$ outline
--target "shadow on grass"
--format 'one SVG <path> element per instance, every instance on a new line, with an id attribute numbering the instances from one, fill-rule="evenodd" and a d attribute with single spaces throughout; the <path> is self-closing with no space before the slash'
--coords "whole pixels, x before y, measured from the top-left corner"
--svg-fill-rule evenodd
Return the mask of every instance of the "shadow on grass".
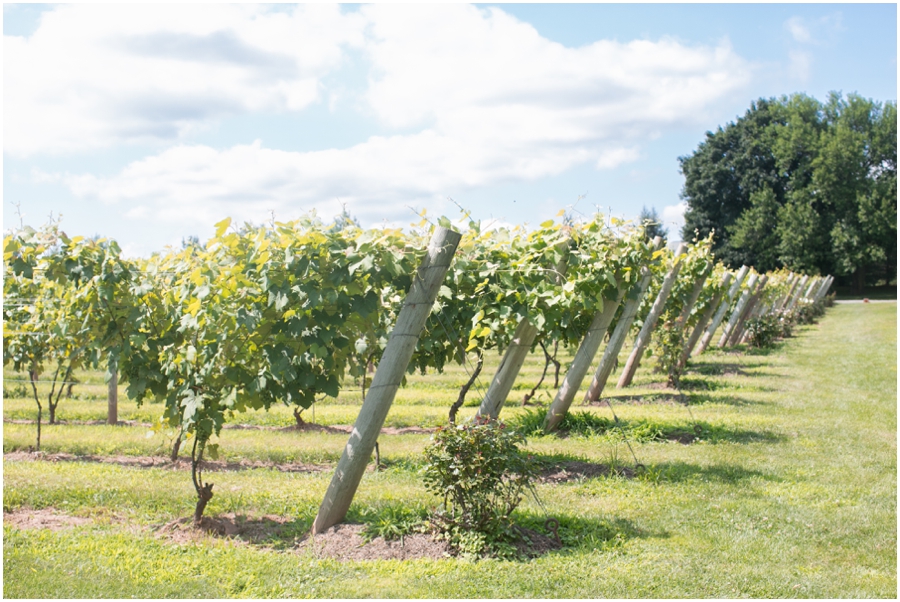
<path id="1" fill-rule="evenodd" d="M 685 402 L 687 405 L 696 406 L 707 404 L 719 404 L 735 406 L 758 406 L 771 405 L 771 402 L 747 399 L 733 395 L 717 395 L 699 392 L 687 392 L 685 395 Z"/>
<path id="2" fill-rule="evenodd" d="M 518 431 L 528 437 L 552 436 L 560 437 L 577 436 L 607 436 L 613 439 L 644 443 L 672 441 L 684 444 L 702 441 L 709 443 L 750 443 L 765 442 L 772 443 L 785 440 L 783 436 L 766 431 L 758 431 L 734 428 L 725 425 L 685 419 L 680 421 L 664 421 L 649 419 L 620 419 L 617 423 L 613 417 L 599 416 L 595 413 L 584 411 L 568 413 L 560 424 L 557 432 L 550 435 L 543 435 L 542 427 L 546 410 L 530 410 L 513 418 L 509 424 Z"/>
<path id="3" fill-rule="evenodd" d="M 270 515 L 259 517 L 249 517 L 245 514 L 230 512 L 209 516 L 203 516 L 199 530 L 213 536 L 241 541 L 251 545 L 283 550 L 293 548 L 299 540 L 309 532 L 313 520 L 308 517 L 285 517 Z M 159 532 L 165 536 L 178 542 L 197 538 L 198 530 L 193 527 L 193 517 L 183 517 L 170 522 L 159 528 Z"/>
<path id="4" fill-rule="evenodd" d="M 690 481 L 713 482 L 734 484 L 747 479 L 757 478 L 773 482 L 777 482 L 783 480 L 775 476 L 755 470 L 751 470 L 738 465 L 728 464 L 719 464 L 711 466 L 702 466 L 680 462 L 664 462 L 650 466 L 650 471 L 655 471 L 662 476 L 660 480 L 675 483 Z"/>
<path id="5" fill-rule="evenodd" d="M 641 538 L 667 538 L 671 535 L 666 531 L 651 531 L 640 527 L 630 520 L 619 518 L 590 518 L 560 514 L 545 515 L 518 513 L 516 524 L 538 531 L 546 531 L 546 522 L 548 518 L 554 518 L 559 521 L 558 534 L 562 544 L 562 548 L 559 553 L 589 550 L 612 551 L 621 547 L 629 540 Z"/>

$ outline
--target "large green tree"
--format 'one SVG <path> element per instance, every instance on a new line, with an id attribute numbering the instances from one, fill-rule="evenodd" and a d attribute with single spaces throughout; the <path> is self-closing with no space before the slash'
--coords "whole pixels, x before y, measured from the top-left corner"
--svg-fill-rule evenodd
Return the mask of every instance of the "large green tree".
<path id="1" fill-rule="evenodd" d="M 896 277 L 896 104 L 880 103 L 852 94 L 845 98 L 833 92 L 825 104 L 802 94 L 755 101 L 744 116 L 708 135 L 693 154 L 679 159 L 685 180 L 682 198 L 688 203 L 683 237 L 715 233 L 713 251 L 732 268 L 745 263 L 764 271 L 782 267 L 813 273 L 830 273 L 845 277 L 860 289 L 867 280 L 892 279 Z"/>

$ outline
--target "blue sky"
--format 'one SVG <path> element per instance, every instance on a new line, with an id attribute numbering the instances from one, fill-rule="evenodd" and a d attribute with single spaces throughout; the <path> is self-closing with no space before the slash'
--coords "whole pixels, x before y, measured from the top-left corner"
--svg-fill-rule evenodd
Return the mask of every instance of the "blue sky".
<path id="1" fill-rule="evenodd" d="M 222 217 L 257 222 L 292 219 L 312 210 L 327 220 L 345 207 L 365 226 L 406 225 L 417 220 L 414 210 L 457 217 L 451 198 L 485 222 L 537 224 L 565 209 L 587 215 L 598 209 L 624 219 L 635 218 L 643 206 L 655 207 L 674 233 L 680 228 L 682 179 L 676 158 L 693 152 L 706 133 L 742 115 L 753 99 L 802 92 L 823 100 L 831 90 L 897 102 L 897 16 L 895 4 L 507 4 L 401 6 L 381 5 L 60 5 L 4 4 L 4 209 L 4 229 L 24 223 L 36 226 L 61 213 L 67 233 L 115 237 L 129 255 L 146 255 L 193 234 L 206 239 Z"/>

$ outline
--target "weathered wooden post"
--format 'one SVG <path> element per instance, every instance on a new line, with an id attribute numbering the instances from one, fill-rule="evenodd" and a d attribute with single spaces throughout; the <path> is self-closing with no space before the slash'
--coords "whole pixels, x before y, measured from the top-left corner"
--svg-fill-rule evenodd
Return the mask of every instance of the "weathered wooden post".
<path id="1" fill-rule="evenodd" d="M 530 351 L 538 332 L 537 328 L 529 322 L 527 318 L 523 318 L 518 325 L 512 341 L 505 351 L 499 367 L 477 412 L 477 416 L 489 416 L 496 420 L 521 369 Z M 557 283 L 561 285 L 568 266 L 568 258 L 567 253 L 556 266 L 556 272 L 553 276 Z M 563 244 L 568 245 L 568 238 Z"/>
<path id="2" fill-rule="evenodd" d="M 821 286 L 817 292 L 816 292 L 814 300 L 819 301 L 823 299 L 827 294 L 830 288 L 834 278 L 830 275 L 824 279 Z"/>
<path id="3" fill-rule="evenodd" d="M 566 374 L 564 380 L 547 413 L 544 423 L 544 431 L 548 433 L 556 430 L 568 411 L 587 373 L 605 334 L 614 317 L 619 304 L 626 298 L 627 291 L 621 290 L 621 286 L 616 300 L 604 300 L 603 309 L 595 315 L 590 329 L 578 351 L 575 359 Z M 604 359 L 611 366 L 636 314 L 642 298 L 652 278 L 652 271 L 645 265 L 641 270 L 640 279 L 631 290 L 631 294 L 623 307 L 619 322 L 611 337 L 600 363 L 604 367 Z M 653 239 L 653 251 L 659 250 L 663 243 L 661 236 Z M 616 347 L 612 360 L 607 359 L 611 345 Z"/>
<path id="4" fill-rule="evenodd" d="M 753 316 L 755 311 L 760 303 L 765 287 L 769 279 L 769 275 L 762 275 L 758 281 L 756 289 L 748 301 L 736 326 L 733 331 L 729 341 L 729 345 L 738 345 L 743 339 L 745 327 L 749 319 Z"/>
<path id="5" fill-rule="evenodd" d="M 787 311 L 793 310 L 796 305 L 799 301 L 802 295 L 802 293 L 809 279 L 809 276 L 803 276 L 798 284 L 794 294 L 791 299 L 787 306 Z"/>
<path id="6" fill-rule="evenodd" d="M 108 412 L 107 423 L 110 425 L 117 425 L 117 403 L 118 381 L 118 375 L 117 370 L 112 369 L 108 385 Z"/>
<path id="7" fill-rule="evenodd" d="M 747 283 L 747 286 L 741 295 L 729 320 L 717 344 L 718 348 L 723 348 L 727 344 L 743 313 L 745 307 L 755 289 L 759 276 L 753 273 Z"/>
<path id="8" fill-rule="evenodd" d="M 813 293 L 816 288 L 821 285 L 820 277 L 814 277 L 809 284 L 804 294 L 803 298 L 812 301 L 813 299 Z"/>
<path id="9" fill-rule="evenodd" d="M 683 329 L 688 320 L 695 304 L 701 293 L 704 285 L 713 267 L 712 262 L 710 262 L 706 269 L 700 275 L 695 282 L 690 295 L 681 312 L 677 321 L 678 327 Z"/>
<path id="10" fill-rule="evenodd" d="M 613 370 L 618 356 L 635 319 L 642 300 L 652 279 L 652 273 L 648 267 L 643 267 L 641 274 L 641 280 L 632 290 L 626 301 L 619 319 L 606 347 L 584 398 L 584 403 L 590 403 L 598 400 Z"/>
<path id="11" fill-rule="evenodd" d="M 742 283 L 750 268 L 746 265 L 741 267 L 735 277 L 735 280 L 725 297 L 721 301 L 712 320 L 701 338 L 697 352 L 698 355 L 703 353 L 709 345 L 716 331 L 721 323 L 731 304 L 740 289 Z"/>
<path id="12" fill-rule="evenodd" d="M 779 301 L 776 307 L 777 310 L 781 310 L 785 309 L 800 281 L 800 276 L 792 272 L 790 275 L 790 285 L 787 291 Z"/>
<path id="13" fill-rule="evenodd" d="M 615 315 L 617 309 L 626 292 L 620 288 L 616 299 L 603 299 L 603 309 L 595 314 L 591 324 L 577 351 L 572 363 L 566 372 L 560 387 L 549 408 L 544 423 L 544 432 L 552 432 L 566 414 L 592 363 L 602 341 Z"/>
<path id="14" fill-rule="evenodd" d="M 312 527 L 312 533 L 319 533 L 343 520 L 351 503 L 373 451 L 385 419 L 408 366 L 417 342 L 460 241 L 461 234 L 444 228 L 437 228 L 432 237 L 425 257 L 409 290 L 346 446 L 340 459 Z"/>
<path id="15" fill-rule="evenodd" d="M 724 272 L 719 291 L 710 301 L 694 328 L 685 345 L 680 362 L 680 366 L 684 367 L 690 357 L 704 330 L 709 322 L 712 318 L 726 292 L 726 289 L 734 276 L 729 272 Z"/>
<path id="16" fill-rule="evenodd" d="M 687 243 L 681 243 L 674 256 L 673 265 L 663 281 L 660 291 L 645 320 L 641 330 L 636 338 L 632 352 L 629 356 L 617 385 L 618 388 L 623 388 L 631 384 L 634 375 L 640 363 L 643 353 L 648 345 L 653 331 L 659 318 L 663 311 L 669 295 L 675 283 L 682 264 L 681 258 L 686 253 Z"/>

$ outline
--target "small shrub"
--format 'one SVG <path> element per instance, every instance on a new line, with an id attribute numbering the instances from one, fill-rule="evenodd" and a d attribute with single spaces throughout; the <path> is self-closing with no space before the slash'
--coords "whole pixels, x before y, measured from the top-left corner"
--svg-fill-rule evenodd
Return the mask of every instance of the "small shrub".
<path id="1" fill-rule="evenodd" d="M 836 292 L 829 294 L 824 297 L 824 306 L 827 308 L 834 307 L 836 300 Z"/>
<path id="2" fill-rule="evenodd" d="M 677 388 L 684 370 L 681 359 L 685 344 L 684 333 L 684 328 L 675 321 L 671 320 L 662 324 L 658 330 L 657 343 L 658 351 L 657 370 L 668 375 L 668 386 Z"/>
<path id="3" fill-rule="evenodd" d="M 758 348 L 767 348 L 772 346 L 781 334 L 783 330 L 780 320 L 776 315 L 765 315 L 749 320 L 747 324 L 747 330 L 749 334 L 749 343 Z"/>
<path id="4" fill-rule="evenodd" d="M 442 498 L 443 504 L 432 516 L 432 523 L 460 553 L 475 556 L 515 557 L 517 553 L 513 543 L 520 538 L 513 525 L 511 514 L 520 503 L 526 489 L 531 488 L 537 470 L 532 458 L 522 453 L 518 446 L 526 441 L 522 435 L 499 421 L 479 416 L 474 422 L 439 428 L 425 450 L 424 480 L 427 490 Z"/>
<path id="5" fill-rule="evenodd" d="M 825 310 L 825 300 L 812 302 L 805 299 L 801 299 L 795 308 L 796 320 L 796 324 L 811 324 L 817 321 L 817 319 L 823 315 Z"/>

